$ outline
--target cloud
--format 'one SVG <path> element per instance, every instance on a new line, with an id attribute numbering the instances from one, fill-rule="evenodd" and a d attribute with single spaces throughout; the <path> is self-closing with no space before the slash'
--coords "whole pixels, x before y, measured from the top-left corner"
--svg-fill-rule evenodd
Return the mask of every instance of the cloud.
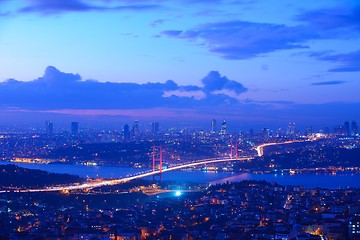
<path id="1" fill-rule="evenodd" d="M 319 30 L 330 30 L 348 28 L 355 30 L 360 31 L 360 6 L 351 7 L 344 5 L 332 8 L 326 8 L 309 11 L 299 14 L 294 18 L 299 21 L 305 22 Z"/>
<path id="2" fill-rule="evenodd" d="M 230 21 L 226 22 L 211 23 L 200 25 L 187 31 L 177 30 L 171 30 L 163 31 L 162 35 L 169 37 L 188 40 L 189 41 L 198 43 L 208 48 L 210 52 L 218 54 L 222 57 L 228 59 L 245 59 L 252 58 L 276 51 L 283 50 L 309 48 L 305 43 L 310 39 L 319 38 L 318 34 L 303 26 L 294 26 L 290 27 L 281 24 L 259 23 L 240 21 Z"/>
<path id="3" fill-rule="evenodd" d="M 343 5 L 337 7 L 320 9 L 304 12 L 296 16 L 294 20 L 300 21 L 307 24 L 308 28 L 316 32 L 319 32 L 320 39 L 350 39 L 352 40 L 360 38 L 360 5 L 350 6 Z M 340 66 L 329 69 L 328 72 L 355 72 L 360 71 L 360 51 L 356 51 L 348 53 L 337 54 L 333 54 L 329 51 L 322 52 L 313 52 L 308 55 L 319 60 L 331 62 L 339 65 Z"/>
<path id="4" fill-rule="evenodd" d="M 171 29 L 161 32 L 161 36 L 186 40 L 192 43 L 206 48 L 211 52 L 220 56 L 226 59 L 239 60 L 260 57 L 273 52 L 284 50 L 304 49 L 309 48 L 309 44 L 314 40 L 335 39 L 358 39 L 360 30 L 360 6 L 354 7 L 342 7 L 327 9 L 320 9 L 312 11 L 307 11 L 297 15 L 294 19 L 300 23 L 297 25 L 291 25 L 243 21 L 239 20 L 208 23 L 199 25 L 189 29 Z"/>
<path id="5" fill-rule="evenodd" d="M 160 25 L 165 24 L 163 23 L 167 20 L 162 19 L 158 19 L 153 21 L 149 24 L 150 27 L 154 27 L 154 28 L 159 26 Z"/>
<path id="6" fill-rule="evenodd" d="M 225 89 L 232 90 L 239 94 L 247 90 L 242 84 L 226 78 L 224 75 L 222 78 L 218 72 L 211 72 L 208 76 L 204 78 L 205 86 L 201 87 L 189 85 L 184 86 L 180 86 L 170 79 L 164 83 L 148 83 L 144 84 L 128 83 L 99 82 L 88 80 L 84 81 L 79 74 L 63 73 L 54 67 L 50 66 L 45 69 L 44 76 L 29 82 L 24 82 L 11 79 L 4 82 L 0 83 L 0 94 L 2 98 L 0 106 L 5 107 L 14 107 L 22 109 L 35 110 L 76 109 L 145 109 L 162 107 L 175 108 L 187 108 L 195 106 L 206 106 L 210 104 L 223 105 L 238 101 L 232 97 L 225 94 L 221 96 L 212 93 L 212 90 L 220 90 Z M 220 85 L 217 81 L 221 81 Z"/>
<path id="7" fill-rule="evenodd" d="M 172 2 L 173 1 L 165 0 L 103 0 L 101 1 L 108 2 L 121 2 L 132 3 L 137 2 L 135 3 L 149 2 L 164 3 L 168 2 Z M 179 0 L 175 2 L 182 3 L 190 3 L 188 4 L 197 3 L 204 3 L 208 4 L 209 2 L 216 3 L 228 2 L 228 0 Z M 251 0 L 244 1 L 246 0 L 238 1 L 232 1 L 232 0 L 229 2 L 234 3 L 244 2 L 253 1 Z"/>
<path id="8" fill-rule="evenodd" d="M 207 121 L 212 118 L 225 119 L 234 124 L 239 124 L 251 127 L 257 126 L 264 127 L 277 127 L 290 121 L 317 123 L 323 126 L 324 122 L 339 122 L 338 115 L 346 119 L 356 119 L 360 117 L 359 108 L 360 103 L 299 104 L 284 101 L 260 102 L 248 100 L 240 100 L 239 95 L 247 90 L 241 83 L 231 80 L 214 70 L 202 79 L 203 86 L 186 85 L 182 86 L 171 80 L 161 83 L 144 83 L 146 84 L 102 82 L 83 80 L 79 74 L 65 73 L 51 66 L 45 69 L 43 76 L 34 80 L 25 82 L 12 79 L 0 83 L 0 114 L 3 122 L 13 123 L 21 120 L 21 125 L 25 121 L 42 122 L 46 119 L 57 119 L 57 121 L 73 121 L 75 117 L 79 121 L 92 121 L 97 124 L 101 121 L 117 121 L 121 118 L 127 120 L 140 119 L 145 120 L 162 119 L 167 122 L 171 120 L 175 122 L 184 121 L 192 122 L 201 121 Z M 330 82 L 314 83 L 314 85 L 341 84 L 341 82 Z"/>
<path id="9" fill-rule="evenodd" d="M 114 5 L 107 1 L 93 1 L 71 0 L 52 0 L 48 1 L 38 0 L 33 0 L 27 5 L 19 9 L 18 13 L 39 13 L 45 15 L 49 15 L 62 13 L 69 12 L 77 12 L 100 11 L 110 11 L 133 10 L 147 10 L 157 8 L 161 6 L 155 4 L 139 4 L 132 2 L 130 2 L 125 5 Z"/>
<path id="10" fill-rule="evenodd" d="M 102 9 L 100 7 L 96 7 L 78 0 L 54 0 L 50 1 L 34 1 L 34 4 L 20 9 L 20 12 L 37 12 L 48 13 L 48 14 L 61 12 L 66 11 L 83 11 L 98 10 Z"/>
<path id="11" fill-rule="evenodd" d="M 348 81 L 324 81 L 322 82 L 315 82 L 310 85 L 312 85 L 316 86 L 331 85 L 337 85 L 346 83 Z"/>
<path id="12" fill-rule="evenodd" d="M 213 92 L 219 90 L 231 90 L 238 94 L 242 93 L 247 91 L 247 87 L 246 89 L 241 83 L 231 80 L 230 80 L 225 76 L 221 76 L 219 72 L 215 71 L 211 71 L 206 77 L 202 79 L 202 82 L 204 86 L 204 90 L 207 92 Z"/>
<path id="13" fill-rule="evenodd" d="M 206 95 L 203 91 L 197 90 L 199 91 L 192 91 L 176 90 L 172 90 L 170 91 L 166 91 L 163 95 L 163 97 L 169 97 L 173 96 L 182 97 L 195 98 L 193 99 L 199 100 L 203 99 L 207 96 Z"/>
<path id="14" fill-rule="evenodd" d="M 328 52 L 318 52 L 310 53 L 309 56 L 318 59 L 318 60 L 331 62 L 336 64 L 340 64 L 340 66 L 338 67 L 332 68 L 327 71 L 332 72 L 356 72 L 360 71 L 360 50 L 352 52 L 348 53 L 336 54 L 331 54 Z"/>

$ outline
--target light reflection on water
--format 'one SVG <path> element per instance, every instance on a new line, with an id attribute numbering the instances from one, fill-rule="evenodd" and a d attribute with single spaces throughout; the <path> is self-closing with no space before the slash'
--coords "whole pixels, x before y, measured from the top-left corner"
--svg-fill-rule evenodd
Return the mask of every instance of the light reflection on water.
<path id="1" fill-rule="evenodd" d="M 346 173 L 339 173 L 335 175 L 322 173 L 316 174 L 297 174 L 293 175 L 285 174 L 260 174 L 244 173 L 222 172 L 183 171 L 180 170 L 163 173 L 162 179 L 164 180 L 182 182 L 206 183 L 210 183 L 214 184 L 219 183 L 234 182 L 244 180 L 264 180 L 270 182 L 275 182 L 281 185 L 299 185 L 310 188 L 318 187 L 329 188 L 339 188 L 356 187 L 360 188 L 360 174 Z M 94 178 L 96 177 L 109 178 L 118 178 L 128 176 L 126 175 L 149 170 L 144 168 L 140 169 L 128 167 L 110 166 L 87 166 L 79 165 L 57 164 L 39 164 L 17 163 L 10 163 L 22 167 L 32 169 L 37 169 L 57 173 L 65 173 Z M 10 164 L 6 162 L 0 162 L 0 164 Z"/>

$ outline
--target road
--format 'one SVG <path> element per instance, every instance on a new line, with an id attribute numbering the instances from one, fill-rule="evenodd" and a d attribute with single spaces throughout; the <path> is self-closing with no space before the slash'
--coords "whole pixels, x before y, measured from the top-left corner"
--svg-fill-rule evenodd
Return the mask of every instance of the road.
<path id="1" fill-rule="evenodd" d="M 294 140 L 283 142 L 264 143 L 264 144 L 259 145 L 254 149 L 256 150 L 259 157 L 263 156 L 264 154 L 263 149 L 265 148 L 263 147 L 272 146 L 279 145 L 290 144 L 298 142 L 302 142 L 309 141 L 308 139 L 306 140 Z"/>

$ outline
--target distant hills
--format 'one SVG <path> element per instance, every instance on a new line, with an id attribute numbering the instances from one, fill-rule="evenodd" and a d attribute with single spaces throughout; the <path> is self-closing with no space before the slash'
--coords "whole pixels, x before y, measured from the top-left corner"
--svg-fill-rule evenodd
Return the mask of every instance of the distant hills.
<path id="1" fill-rule="evenodd" d="M 42 187 L 60 184 L 64 184 L 80 182 L 84 182 L 86 180 L 76 175 L 64 174 L 60 174 L 52 173 L 40 170 L 29 169 L 23 168 L 11 164 L 9 165 L 0 165 L 0 189 L 17 188 L 29 188 Z"/>

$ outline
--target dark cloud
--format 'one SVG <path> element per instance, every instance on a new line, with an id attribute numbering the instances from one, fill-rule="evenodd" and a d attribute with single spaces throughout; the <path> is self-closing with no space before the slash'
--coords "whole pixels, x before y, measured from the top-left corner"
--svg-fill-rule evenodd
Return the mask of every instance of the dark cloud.
<path id="1" fill-rule="evenodd" d="M 12 15 L 12 13 L 10 12 L 3 12 L 1 13 L 0 11 L 0 17 L 7 17 Z"/>
<path id="2" fill-rule="evenodd" d="M 346 83 L 348 81 L 324 81 L 322 82 L 315 82 L 310 85 L 312 85 L 316 86 L 331 85 L 337 85 Z"/>
<path id="3" fill-rule="evenodd" d="M 96 7 L 78 0 L 59 0 L 43 1 L 39 0 L 41 1 L 34 1 L 33 5 L 28 6 L 21 9 L 20 8 L 20 12 L 33 12 L 52 13 L 56 13 L 66 11 L 81 11 L 98 10 L 101 8 L 97 7 Z"/>
<path id="4" fill-rule="evenodd" d="M 154 21 L 149 24 L 150 27 L 158 27 L 158 26 L 163 24 L 166 20 L 162 19 L 158 19 Z"/>
<path id="5" fill-rule="evenodd" d="M 153 9 L 161 6 L 154 4 L 131 4 L 131 3 L 124 5 L 117 6 L 109 5 L 107 1 L 93 1 L 71 0 L 51 0 L 47 1 L 39 0 L 32 0 L 28 5 L 18 10 L 21 13 L 31 13 L 31 12 L 44 14 L 47 15 L 62 13 L 67 12 L 76 12 L 99 11 L 110 11 L 133 10 L 142 10 Z"/>
<path id="6" fill-rule="evenodd" d="M 168 31 L 163 31 L 162 34 L 167 36 L 170 37 L 181 37 L 181 35 L 183 31 L 177 30 L 166 30 Z"/>
<path id="7" fill-rule="evenodd" d="M 175 38 L 184 39 L 194 42 L 198 41 L 198 42 L 206 47 L 212 52 L 216 53 L 227 59 L 246 59 L 256 57 L 268 53 L 280 50 L 308 48 L 308 47 L 305 43 L 310 39 L 319 38 L 318 34 L 305 27 L 301 26 L 288 27 L 288 26 L 279 24 L 259 23 L 240 21 L 231 21 L 229 22 L 224 22 L 204 24 L 192 29 L 186 31 L 178 30 L 171 30 L 163 31 L 162 35 Z"/>
<path id="8" fill-rule="evenodd" d="M 246 89 L 241 83 L 231 80 L 230 80 L 225 76 L 221 76 L 219 72 L 215 71 L 211 71 L 206 77 L 202 79 L 202 83 L 204 84 L 204 90 L 207 92 L 213 92 L 219 90 L 229 90 L 233 91 L 238 94 L 242 93 L 247 91 L 247 87 Z"/>
<path id="9" fill-rule="evenodd" d="M 13 123 L 17 121 L 23 123 L 27 121 L 43 122 L 44 119 L 55 119 L 59 121 L 69 121 L 75 118 L 81 121 L 93 121 L 97 124 L 101 121 L 118 121 L 118 119 L 162 119 L 167 122 L 172 121 L 179 123 L 179 121 L 208 121 L 213 118 L 226 119 L 229 123 L 245 125 L 252 127 L 256 126 L 265 127 L 277 127 L 290 121 L 305 122 L 314 124 L 335 123 L 339 121 L 338 116 L 342 116 L 345 119 L 360 119 L 359 108 L 360 103 L 299 104 L 283 101 L 260 102 L 248 100 L 242 101 L 220 92 L 232 91 L 238 93 L 245 92 L 246 88 L 239 83 L 229 79 L 215 71 L 210 72 L 202 81 L 204 86 L 195 86 L 191 85 L 181 86 L 170 80 L 163 83 L 149 83 L 143 84 L 102 82 L 82 80 L 80 74 L 64 73 L 53 67 L 47 67 L 44 76 L 32 81 L 25 82 L 12 79 L 0 83 L 0 115 L 3 121 Z M 332 84 L 328 82 L 320 84 Z"/>
<path id="10" fill-rule="evenodd" d="M 305 22 L 318 29 L 323 30 L 331 30 L 345 28 L 350 28 L 355 30 L 360 31 L 360 6 L 353 7 L 342 5 L 342 6 L 331 8 L 327 8 L 304 12 L 296 16 L 295 19 L 299 21 Z"/>
<path id="11" fill-rule="evenodd" d="M 346 119 L 360 119 L 360 115 L 356 109 L 359 109 L 360 103 L 353 103 L 335 102 L 330 103 L 318 104 L 294 104 L 285 109 L 279 110 L 279 115 L 286 116 L 297 120 L 296 121 L 304 123 L 306 121 L 312 124 L 316 122 L 322 126 L 329 126 L 328 124 L 334 123 L 341 124 L 343 118 L 345 122 Z"/>
<path id="12" fill-rule="evenodd" d="M 149 10 L 162 8 L 166 7 L 166 3 L 168 3 L 171 1 L 161 0 L 90 0 L 92 1 L 78 0 L 25 0 L 23 1 L 28 4 L 18 10 L 21 13 L 40 13 L 46 15 L 56 14 L 70 12 L 104 11 L 139 10 Z M 179 2 L 182 4 L 208 4 L 209 2 L 208 0 L 183 0 Z M 218 4 L 227 1 L 221 0 L 212 0 L 210 2 Z M 239 2 L 234 1 L 230 1 L 230 3 L 239 4 Z M 248 1 L 241 1 L 242 4 L 248 4 Z M 0 4 L 4 2 L 9 0 L 0 0 Z M 155 22 L 156 25 L 161 24 L 161 22 Z"/>
<path id="13" fill-rule="evenodd" d="M 355 51 L 350 53 L 336 54 L 332 54 L 328 52 L 315 52 L 308 55 L 312 57 L 322 61 L 326 61 L 334 63 L 339 65 L 338 67 L 332 68 L 327 71 L 332 72 L 356 72 L 360 71 L 360 49 L 359 51 Z"/>
<path id="14" fill-rule="evenodd" d="M 142 3 L 147 2 L 162 3 L 170 2 L 174 2 L 176 1 L 166 0 L 103 0 L 101 1 L 108 2 L 117 2 L 136 3 Z M 229 2 L 229 0 L 179 0 L 176 2 L 183 3 L 214 3 Z M 242 0 L 242 2 L 247 2 L 252 0 Z M 234 1 L 230 0 L 231 3 L 236 3 L 236 1 Z"/>
<path id="15" fill-rule="evenodd" d="M 327 70 L 330 72 L 356 72 L 360 71 L 360 66 L 355 66 L 351 67 L 340 67 L 334 68 Z"/>
<path id="16" fill-rule="evenodd" d="M 210 80 L 217 84 L 216 81 L 221 81 L 221 85 L 216 86 L 213 90 L 232 90 L 239 94 L 247 89 L 239 83 L 220 76 L 218 72 L 211 72 L 205 79 L 205 88 L 190 85 L 186 86 L 180 86 L 170 79 L 164 83 L 148 83 L 144 84 L 126 83 L 100 82 L 88 80 L 84 82 L 78 74 L 64 73 L 51 66 L 46 68 L 44 76 L 29 82 L 24 82 L 11 79 L 4 82 L 0 83 L 0 94 L 2 97 L 0 104 L 3 107 L 16 107 L 24 109 L 35 109 L 39 110 L 54 109 L 144 109 L 162 107 L 182 108 L 196 106 L 205 106 L 211 103 L 217 105 L 227 104 L 231 102 L 237 102 L 237 100 L 225 94 L 213 94 L 210 90 Z"/>
<path id="17" fill-rule="evenodd" d="M 205 47 L 211 52 L 215 53 L 226 59 L 247 59 L 265 55 L 265 54 L 281 50 L 285 50 L 309 48 L 308 43 L 313 40 L 334 39 L 355 39 L 359 38 L 360 24 L 360 6 L 352 7 L 342 7 L 303 12 L 294 18 L 301 23 L 299 25 L 289 26 L 282 24 L 261 23 L 257 22 L 235 21 L 219 22 L 203 24 L 190 29 L 171 29 L 160 33 L 164 36 L 187 40 L 193 43 L 199 44 Z M 349 69 L 333 69 L 341 71 Z"/>

